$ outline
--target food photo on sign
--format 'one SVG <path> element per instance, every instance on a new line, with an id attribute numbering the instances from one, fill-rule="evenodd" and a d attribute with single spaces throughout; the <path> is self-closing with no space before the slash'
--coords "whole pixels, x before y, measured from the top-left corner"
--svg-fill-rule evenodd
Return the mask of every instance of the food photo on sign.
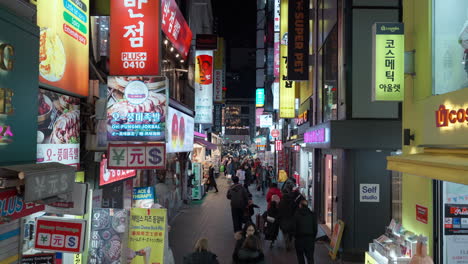
<path id="1" fill-rule="evenodd" d="M 37 163 L 48 162 L 58 162 L 69 165 L 75 165 L 79 164 L 80 123 L 80 99 L 46 90 L 40 89 L 38 95 L 38 121 L 37 144 L 38 144 L 37 159 Z"/>
<path id="2" fill-rule="evenodd" d="M 162 76 L 109 76 L 108 81 L 107 110 L 107 138 L 111 141 L 160 141 L 165 140 L 165 128 L 166 123 L 168 82 L 166 78 Z"/>

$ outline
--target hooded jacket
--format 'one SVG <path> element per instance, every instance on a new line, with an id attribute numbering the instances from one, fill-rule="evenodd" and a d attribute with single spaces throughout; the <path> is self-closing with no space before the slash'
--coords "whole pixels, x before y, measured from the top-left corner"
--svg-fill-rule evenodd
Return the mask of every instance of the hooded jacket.
<path id="1" fill-rule="evenodd" d="M 243 248 L 241 248 L 237 254 L 238 258 L 237 259 L 236 264 L 264 264 L 265 262 L 263 253 L 259 251 L 254 251 L 249 249 Z"/>
<path id="2" fill-rule="evenodd" d="M 226 197 L 231 200 L 231 207 L 234 208 L 243 209 L 247 206 L 248 202 L 248 193 L 244 187 L 240 184 L 234 184 L 228 191 Z"/>
<path id="3" fill-rule="evenodd" d="M 317 234 L 317 219 L 316 214 L 306 207 L 302 207 L 297 210 L 294 216 L 294 234 L 296 238 L 307 237 L 311 237 L 315 238 Z"/>
<path id="4" fill-rule="evenodd" d="M 200 251 L 198 252 L 194 252 L 184 257 L 184 264 L 219 264 L 218 260 L 216 255 L 208 251 Z"/>

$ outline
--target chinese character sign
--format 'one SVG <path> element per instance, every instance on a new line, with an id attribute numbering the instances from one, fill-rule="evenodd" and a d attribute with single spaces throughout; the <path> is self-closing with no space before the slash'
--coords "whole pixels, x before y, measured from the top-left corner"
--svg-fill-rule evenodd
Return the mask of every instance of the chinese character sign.
<path id="1" fill-rule="evenodd" d="M 35 249 L 53 251 L 59 252 L 78 253 L 82 252 L 84 248 L 84 241 L 86 225 L 86 221 L 78 219 L 68 219 L 64 220 L 56 218 L 46 217 L 38 219 L 36 223 L 35 245 Z"/>
<path id="2" fill-rule="evenodd" d="M 281 30 L 280 34 L 281 38 L 280 43 L 280 86 L 279 109 L 279 118 L 295 118 L 295 82 L 288 79 L 288 66 L 288 31 L 288 0 L 281 0 Z"/>
<path id="3" fill-rule="evenodd" d="M 404 97 L 404 25 L 401 23 L 375 23 L 373 26 L 373 68 L 372 101 L 402 101 Z"/>
<path id="4" fill-rule="evenodd" d="M 108 168 L 113 169 L 161 169 L 165 168 L 165 162 L 166 156 L 165 147 L 165 143 L 147 143 L 145 144 L 109 144 L 108 155 L 109 155 L 108 162 Z"/>
<path id="5" fill-rule="evenodd" d="M 45 90 L 40 89 L 38 95 L 38 118 L 37 147 L 37 163 L 57 162 L 68 165 L 79 166 L 79 160 L 80 126 L 80 100 L 81 99 Z"/>
<path id="6" fill-rule="evenodd" d="M 161 19 L 159 15 L 160 7 L 160 1 L 156 0 L 112 0 L 110 7 L 111 16 L 110 27 L 110 75 L 155 75 L 159 74 L 159 31 Z"/>
<path id="7" fill-rule="evenodd" d="M 167 213 L 166 209 L 155 209 L 133 208 L 132 207 L 130 217 L 128 251 L 128 258 L 127 256 L 128 263 L 135 264 L 163 263 L 165 244 L 167 243 L 166 239 Z"/>
<path id="8" fill-rule="evenodd" d="M 37 10 L 37 23 L 40 28 L 39 69 L 40 77 L 40 82 L 56 87 L 84 96 L 88 95 L 89 42 L 89 0 L 55 0 L 43 1 L 38 1 Z"/>
<path id="9" fill-rule="evenodd" d="M 165 141 L 165 132 L 167 105 L 167 91 L 168 83 L 166 78 L 161 76 L 109 76 L 108 81 L 107 123 L 107 137 L 109 141 Z"/>
<path id="10" fill-rule="evenodd" d="M 213 105 L 213 51 L 206 50 L 204 51 L 196 51 L 195 72 L 195 123 L 206 124 L 212 124 L 213 114 L 212 115 Z"/>
<path id="11" fill-rule="evenodd" d="M 187 58 L 190 47 L 192 38 L 192 33 L 182 14 L 179 9 L 175 0 L 161 0 L 161 15 L 162 13 L 161 26 L 162 30 L 173 45 L 179 51 L 183 58 Z"/>

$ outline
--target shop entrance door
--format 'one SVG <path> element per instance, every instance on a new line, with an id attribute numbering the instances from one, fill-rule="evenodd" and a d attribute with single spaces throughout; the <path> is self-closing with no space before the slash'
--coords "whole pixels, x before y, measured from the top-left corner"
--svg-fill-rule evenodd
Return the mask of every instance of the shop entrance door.
<path id="1" fill-rule="evenodd" d="M 324 189 L 323 193 L 324 205 L 324 220 L 325 224 L 329 229 L 331 233 L 333 225 L 337 220 L 337 189 L 337 155 L 324 155 L 324 162 L 323 166 L 324 170 Z"/>

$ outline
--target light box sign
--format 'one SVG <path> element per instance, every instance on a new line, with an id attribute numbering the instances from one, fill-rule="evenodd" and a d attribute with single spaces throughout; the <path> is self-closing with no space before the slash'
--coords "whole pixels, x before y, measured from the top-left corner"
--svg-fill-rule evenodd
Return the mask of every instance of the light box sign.
<path id="1" fill-rule="evenodd" d="M 309 74 L 309 65 L 308 61 L 309 55 L 309 0 L 289 0 L 288 17 L 289 17 L 288 26 L 288 38 L 290 42 L 288 46 L 288 79 L 302 81 L 308 80 Z"/>
<path id="2" fill-rule="evenodd" d="M 263 115 L 264 108 L 256 108 L 256 126 L 259 127 L 260 125 L 260 116 Z"/>
<path id="3" fill-rule="evenodd" d="M 10 190 L 0 191 L 0 224 L 2 224 L 4 219 L 8 219 L 11 221 L 38 212 L 45 210 L 45 205 L 41 205 L 33 203 L 25 203 L 23 197 L 19 195 L 15 189 L 8 189 Z"/>
<path id="4" fill-rule="evenodd" d="M 193 151 L 194 133 L 194 118 L 175 109 L 171 107 L 168 108 L 167 133 L 168 137 L 166 145 L 166 152 L 169 153 L 184 152 L 188 152 Z"/>
<path id="5" fill-rule="evenodd" d="M 47 90 L 39 89 L 38 100 L 38 114 L 37 121 L 38 125 L 37 136 L 37 163 L 59 162 L 66 165 L 79 166 L 80 159 L 79 154 L 80 132 L 80 99 L 73 97 L 53 92 Z"/>
<path id="6" fill-rule="evenodd" d="M 100 163 L 100 179 L 99 186 L 101 186 L 115 182 L 123 180 L 136 176 L 136 170 L 116 170 L 108 169 L 107 166 L 108 160 L 105 158 L 103 158 Z"/>
<path id="7" fill-rule="evenodd" d="M 257 88 L 256 91 L 256 107 L 263 107 L 265 102 L 265 97 L 264 88 Z"/>
<path id="8" fill-rule="evenodd" d="M 404 98 L 404 23 L 375 23 L 372 28 L 373 32 L 373 44 L 372 91 L 372 101 L 402 101 Z"/>
<path id="9" fill-rule="evenodd" d="M 279 109 L 279 118 L 295 118 L 295 82 L 288 79 L 288 68 L 287 70 L 288 55 L 288 0 L 281 0 L 281 27 L 280 54 L 280 86 Z"/>
<path id="10" fill-rule="evenodd" d="M 279 78 L 280 74 L 280 34 L 279 32 L 275 32 L 274 35 L 274 60 L 273 58 L 274 64 L 273 62 L 274 68 L 273 67 L 274 76 L 275 78 Z"/>
<path id="11" fill-rule="evenodd" d="M 214 101 L 217 102 L 222 102 L 223 100 L 223 90 L 222 92 L 223 86 L 223 70 L 221 69 L 215 69 L 214 72 Z"/>
<path id="12" fill-rule="evenodd" d="M 46 217 L 37 218 L 36 224 L 35 249 L 69 253 L 78 253 L 83 252 L 85 241 L 84 242 L 86 227 L 86 220 L 78 219 L 66 219 Z"/>
<path id="13" fill-rule="evenodd" d="M 260 127 L 263 128 L 267 128 L 272 126 L 273 124 L 273 118 L 271 114 L 266 114 L 268 115 L 261 115 L 259 119 L 260 119 Z"/>
<path id="14" fill-rule="evenodd" d="M 168 81 L 164 76 L 110 76 L 108 77 L 107 128 L 107 137 L 109 141 L 165 141 L 166 122 Z"/>
<path id="15" fill-rule="evenodd" d="M 108 168 L 113 169 L 164 169 L 165 167 L 166 154 L 165 149 L 165 143 L 156 143 L 134 144 L 111 144 L 110 142 L 108 149 Z"/>
<path id="16" fill-rule="evenodd" d="M 174 45 L 175 49 L 179 51 L 183 58 L 187 58 L 191 43 L 192 37 L 192 33 L 180 10 L 179 9 L 175 0 L 161 0 L 161 14 L 162 12 L 161 26 L 162 30 L 168 38 L 173 45 Z"/>
<path id="17" fill-rule="evenodd" d="M 161 21 L 160 14 L 160 1 L 156 0 L 111 0 L 110 5 L 111 18 L 110 25 L 110 75 L 155 75 L 159 74 L 159 65 L 160 25 Z"/>
<path id="18" fill-rule="evenodd" d="M 195 72 L 195 123 L 204 124 L 212 124 L 213 120 L 213 62 L 213 51 L 206 50 L 202 51 L 196 51 Z"/>
<path id="19" fill-rule="evenodd" d="M 37 23 L 40 28 L 39 66 L 40 82 L 83 96 L 88 96 L 89 54 L 89 0 L 50 0 L 46 1 L 42 0 L 37 3 Z"/>
<path id="20" fill-rule="evenodd" d="M 320 128 L 318 129 L 312 130 L 305 133 L 304 136 L 304 143 L 322 143 L 326 142 L 326 129 L 324 128 Z"/>

